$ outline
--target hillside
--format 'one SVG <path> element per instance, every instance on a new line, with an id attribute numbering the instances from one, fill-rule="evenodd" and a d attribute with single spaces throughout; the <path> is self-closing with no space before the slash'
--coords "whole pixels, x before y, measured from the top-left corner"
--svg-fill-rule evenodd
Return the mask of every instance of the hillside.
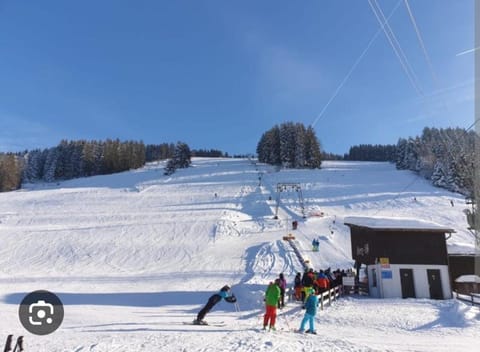
<path id="1" fill-rule="evenodd" d="M 322 170 L 283 170 L 277 173 L 272 167 L 254 164 L 248 160 L 196 158 L 191 168 L 179 170 L 171 176 L 163 176 L 163 163 L 150 164 L 143 169 L 112 175 L 79 179 L 53 184 L 32 184 L 19 191 L 0 194 L 0 284 L 2 320 L 0 331 L 25 334 L 17 319 L 17 306 L 26 292 L 43 288 L 60 294 L 67 311 L 62 328 L 49 337 L 28 336 L 27 340 L 35 351 L 127 351 L 137 346 L 136 350 L 222 350 L 259 351 L 282 345 L 293 350 L 315 346 L 309 337 L 303 342 L 294 334 L 266 336 L 252 329 L 259 326 L 263 307 L 262 294 L 267 283 L 283 271 L 290 283 L 301 265 L 282 237 L 291 231 L 315 268 L 348 268 L 352 266 L 348 228 L 342 224 L 345 216 L 362 215 L 416 217 L 454 228 L 456 232 L 448 242 L 449 253 L 473 251 L 473 236 L 466 229 L 464 197 L 435 187 L 409 171 L 397 171 L 392 164 L 361 162 L 324 162 Z M 391 335 L 399 346 L 412 327 L 417 350 L 429 350 L 425 343 L 434 336 L 444 341 L 445 350 L 450 350 L 461 331 L 465 343 L 469 343 L 473 329 L 478 326 L 479 312 L 456 302 L 395 301 L 388 304 L 376 300 L 360 301 L 347 299 L 321 314 L 326 330 L 339 324 L 338 318 L 352 317 L 342 333 L 352 334 L 368 306 L 369 310 L 391 312 L 393 318 L 365 332 L 374 337 L 344 341 L 340 334 L 331 336 L 327 350 L 357 350 L 382 350 L 386 348 L 376 337 Z M 228 320 L 230 327 L 203 331 L 196 327 L 179 326 L 182 321 L 190 321 L 208 297 L 226 283 L 232 285 L 240 301 L 241 313 L 224 303 L 211 314 L 213 320 Z M 276 184 L 293 182 L 301 184 L 307 218 L 303 219 L 296 192 L 282 192 L 278 220 L 274 220 Z M 302 313 L 296 305 L 283 313 L 286 325 L 296 326 Z M 397 321 L 396 311 L 411 311 L 414 317 L 407 321 Z M 321 241 L 319 253 L 310 253 L 310 242 L 317 236 Z M 443 327 L 441 334 L 433 330 L 436 318 Z M 290 223 L 299 220 L 298 230 L 292 232 Z"/>

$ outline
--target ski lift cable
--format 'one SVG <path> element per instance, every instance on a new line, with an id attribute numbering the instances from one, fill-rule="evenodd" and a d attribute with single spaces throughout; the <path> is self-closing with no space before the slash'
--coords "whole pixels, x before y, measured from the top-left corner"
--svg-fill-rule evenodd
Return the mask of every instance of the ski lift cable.
<path id="1" fill-rule="evenodd" d="M 418 26 L 412 11 L 409 5 L 408 0 L 404 0 L 404 3 L 415 31 L 422 50 L 434 82 L 435 82 L 438 87 L 439 85 L 439 81 L 438 77 L 435 72 L 432 62 L 429 55 L 428 54 L 425 44 L 422 37 Z"/>
<path id="2" fill-rule="evenodd" d="M 480 117 L 478 118 L 467 128 L 465 132 L 467 132 L 473 128 L 473 126 L 474 128 L 479 121 L 480 123 Z"/>
<path id="3" fill-rule="evenodd" d="M 325 112 L 329 106 L 337 96 L 352 74 L 361 61 L 382 31 L 380 27 L 371 39 L 364 50 L 356 60 L 352 66 L 338 86 L 330 98 L 312 123 L 313 128 L 323 116 Z M 389 15 L 387 19 L 390 19 L 395 12 L 398 8 L 402 1 L 400 0 Z"/>
<path id="4" fill-rule="evenodd" d="M 388 202 L 392 202 L 399 198 L 400 196 L 417 182 L 420 178 L 420 176 L 415 174 L 415 176 L 412 180 L 412 181 L 407 184 L 401 191 L 399 191 L 397 195 L 392 198 L 388 200 Z M 372 216 L 376 216 L 383 208 L 379 208 Z"/>
<path id="5" fill-rule="evenodd" d="M 438 88 L 439 82 L 438 76 L 435 73 L 433 66 L 417 24 L 415 18 L 411 9 L 408 3 L 408 0 L 404 0 L 405 5 L 411 21 L 412 23 L 427 63 L 434 82 Z M 386 31 L 384 31 L 391 44 L 395 52 L 395 47 L 393 46 L 392 41 L 396 42 L 401 53 L 405 61 L 406 66 L 410 69 L 414 79 L 418 83 L 418 78 L 411 67 L 407 58 L 403 51 L 390 26 L 386 22 L 384 26 L 388 28 L 393 36 L 392 38 L 389 37 Z M 452 159 L 455 159 L 451 150 L 447 146 L 444 140 L 442 138 L 440 143 L 444 144 L 446 150 Z M 380 14 L 385 18 L 381 9 L 376 0 L 372 0 L 376 5 Z M 372 2 L 368 0 L 370 5 L 376 16 L 378 21 L 380 21 L 374 8 Z M 465 132 L 462 136 L 466 136 L 467 132 L 479 121 L 475 121 Z M 453 144 L 457 144 L 460 148 L 461 152 L 465 151 L 463 147 L 459 143 L 456 139 Z M 448 107 L 443 98 L 442 102 L 446 110 L 449 111 Z M 423 93 L 420 89 L 421 96 L 424 97 Z M 401 59 L 397 54 L 397 58 Z"/>
<path id="6" fill-rule="evenodd" d="M 434 82 L 438 91 L 440 88 L 440 81 L 438 76 L 435 71 L 431 60 L 427 50 L 425 44 L 418 26 L 410 6 L 409 5 L 408 0 L 404 0 L 405 5 L 415 31 L 420 45 Z M 477 124 L 478 118 L 473 124 L 466 129 L 466 133 Z M 448 112 L 449 111 L 448 106 L 443 98 L 442 100 Z"/>
<path id="7" fill-rule="evenodd" d="M 437 89 L 440 87 L 438 74 L 436 74 L 431 60 L 427 50 L 416 20 L 412 10 L 407 0 L 403 0 L 408 13 L 416 34 L 418 40 L 429 69 L 431 75 L 434 83 Z M 462 137 L 465 137 L 469 130 L 475 126 L 478 121 L 477 119 L 471 126 L 469 126 Z M 441 99 L 446 111 L 450 113 L 450 109 L 449 109 L 445 99 Z M 458 140 L 454 140 L 453 143 L 459 145 L 461 152 L 465 152 L 463 146 L 458 143 Z M 450 149 L 445 145 L 447 152 L 452 156 Z M 442 139 L 442 143 L 445 144 L 443 140 Z"/>
<path id="8" fill-rule="evenodd" d="M 389 24 L 376 0 L 368 0 L 370 6 L 385 35 L 391 46 L 404 71 L 413 87 L 419 96 L 423 97 L 424 96 L 423 92 L 420 87 L 418 82 L 418 78 L 413 70 L 394 33 Z M 376 9 L 372 2 L 373 1 L 377 7 Z"/>
<path id="9" fill-rule="evenodd" d="M 387 18 L 386 18 L 376 0 L 373 0 L 378 8 L 379 12 L 378 14 L 370 0 L 368 0 L 371 8 L 380 24 L 380 28 L 372 38 L 365 49 L 357 59 L 329 100 L 312 124 L 313 128 L 323 116 L 328 107 L 338 94 L 350 77 L 371 46 L 382 30 L 383 30 L 393 49 L 397 57 L 412 85 L 420 96 L 425 97 L 419 86 L 414 82 L 418 82 L 418 78 L 413 70 L 401 47 L 393 33 L 393 29 L 388 25 L 388 21 L 398 8 L 402 0 L 399 1 Z M 412 12 L 406 0 L 404 0 L 408 12 L 420 42 L 423 51 L 429 66 L 432 76 L 438 85 L 438 77 L 433 69 L 429 56 Z M 401 194 L 415 184 L 419 177 L 415 177 L 412 181 L 408 183 L 400 193 L 391 200 L 397 199 Z M 477 124 L 480 119 L 477 119 L 472 125 L 467 128 L 464 135 Z M 399 49 L 404 57 L 405 63 L 393 42 L 395 41 L 398 45 Z M 392 38 L 389 33 L 385 28 L 388 27 L 393 36 Z M 384 22 L 382 23 L 379 13 L 383 16 Z M 450 153 L 449 147 L 445 149 Z M 446 142 L 442 140 L 442 145 Z M 408 67 L 410 68 L 411 72 L 409 71 Z"/>
<path id="10" fill-rule="evenodd" d="M 400 46 L 398 41 L 395 36 L 391 27 L 383 14 L 383 12 L 378 4 L 375 0 L 368 0 L 370 6 L 385 35 L 395 54 L 404 72 L 418 95 L 422 97 L 423 93 L 418 84 L 418 79 L 412 69 L 406 58 L 406 56 Z"/>
<path id="11" fill-rule="evenodd" d="M 389 23 L 389 22 L 385 16 L 383 11 L 380 6 L 377 2 L 377 0 L 372 0 L 376 5 L 383 20 L 385 24 L 384 28 L 388 29 L 390 33 L 391 37 L 393 41 L 396 45 L 412 77 L 418 89 L 421 96 L 425 95 L 424 94 L 421 88 L 421 86 L 420 81 L 408 59 L 400 44 L 400 43 L 395 35 L 395 34 Z"/>

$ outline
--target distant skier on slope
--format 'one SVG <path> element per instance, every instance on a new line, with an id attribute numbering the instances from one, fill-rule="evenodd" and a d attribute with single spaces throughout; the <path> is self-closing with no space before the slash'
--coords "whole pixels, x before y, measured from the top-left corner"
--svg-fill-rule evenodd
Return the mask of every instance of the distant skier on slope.
<path id="1" fill-rule="evenodd" d="M 206 314 L 218 303 L 223 299 L 230 303 L 234 303 L 237 301 L 235 295 L 230 293 L 230 287 L 226 284 L 219 292 L 211 296 L 208 301 L 206 305 L 201 309 L 193 323 L 199 325 L 207 325 L 207 323 L 203 320 Z"/>

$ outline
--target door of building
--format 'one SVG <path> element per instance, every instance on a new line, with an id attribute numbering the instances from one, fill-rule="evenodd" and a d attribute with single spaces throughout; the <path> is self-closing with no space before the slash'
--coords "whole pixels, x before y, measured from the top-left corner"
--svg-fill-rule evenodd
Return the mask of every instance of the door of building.
<path id="1" fill-rule="evenodd" d="M 431 299 L 444 299 L 443 295 L 441 278 L 439 269 L 427 269 L 427 274 Z"/>
<path id="2" fill-rule="evenodd" d="M 413 277 L 413 269 L 400 269 L 401 286 L 402 290 L 402 298 L 415 298 L 415 291 Z"/>

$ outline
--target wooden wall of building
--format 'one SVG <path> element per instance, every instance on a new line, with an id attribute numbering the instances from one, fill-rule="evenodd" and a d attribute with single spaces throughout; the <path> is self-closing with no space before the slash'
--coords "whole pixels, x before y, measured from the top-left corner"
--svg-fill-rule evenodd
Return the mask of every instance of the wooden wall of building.
<path id="1" fill-rule="evenodd" d="M 395 264 L 425 264 L 448 265 L 447 249 L 446 245 L 445 234 L 437 232 L 418 231 L 386 230 L 374 230 L 350 225 L 351 230 L 352 258 L 368 265 L 374 264 L 376 259 L 382 257 L 389 258 L 390 263 Z"/>

